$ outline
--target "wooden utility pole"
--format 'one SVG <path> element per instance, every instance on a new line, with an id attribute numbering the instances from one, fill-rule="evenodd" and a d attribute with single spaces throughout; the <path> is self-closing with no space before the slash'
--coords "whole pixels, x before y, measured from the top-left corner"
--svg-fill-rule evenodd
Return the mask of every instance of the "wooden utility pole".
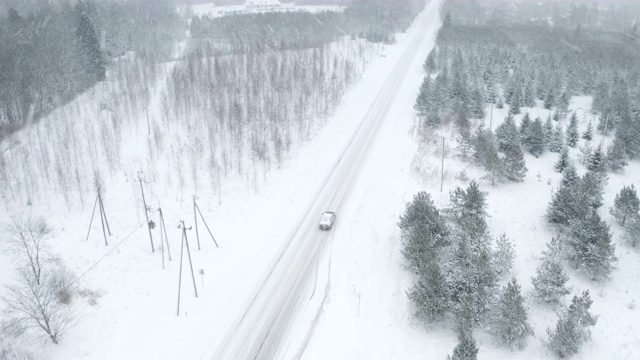
<path id="1" fill-rule="evenodd" d="M 444 171 L 444 164 L 445 146 L 445 139 L 446 138 L 442 137 L 442 154 L 441 173 L 441 186 L 440 190 L 442 193 L 443 189 Z"/>
<path id="2" fill-rule="evenodd" d="M 217 248 L 219 248 L 219 246 L 212 233 L 206 221 L 203 216 L 199 207 L 195 201 L 195 196 L 194 198 L 194 217 L 196 225 L 196 233 L 198 237 L 198 245 L 199 243 L 199 239 L 197 223 L 197 218 L 195 214 L 196 209 L 197 211 L 212 239 Z"/>
<path id="3" fill-rule="evenodd" d="M 142 182 L 143 184 L 143 180 L 139 172 L 138 173 L 138 181 L 140 184 L 141 191 L 144 209 L 144 212 L 146 220 L 146 226 L 147 226 L 150 239 L 151 246 L 152 252 L 155 252 L 153 240 L 150 226 L 149 225 L 148 208 L 147 208 Z"/>
<path id="4" fill-rule="evenodd" d="M 178 298 L 177 305 L 177 316 L 179 316 L 180 307 L 181 291 L 181 285 L 182 269 L 184 249 L 186 244 L 188 257 L 190 265 L 195 295 L 196 299 L 198 297 L 195 276 L 193 269 L 192 261 L 186 233 L 186 227 L 182 219 L 179 226 L 183 229 L 182 230 L 181 253 L 180 257 L 179 278 Z"/>
<path id="5" fill-rule="evenodd" d="M 98 188 L 97 194 L 93 209 L 86 240 L 88 241 L 94 216 L 95 216 L 96 207 L 99 209 L 103 234 L 106 246 L 108 246 L 107 236 L 106 234 L 108 230 L 109 236 L 111 236 L 110 228 L 109 227 L 108 222 L 101 197 L 100 189 Z M 106 229 L 104 228 L 106 223 Z"/>
<path id="6" fill-rule="evenodd" d="M 193 207 L 194 217 L 195 229 L 197 238 L 198 250 L 201 250 L 200 242 L 199 238 L 198 225 L 197 220 L 196 205 L 195 196 L 193 196 Z"/>
<path id="7" fill-rule="evenodd" d="M 605 120 L 605 126 L 603 136 L 601 142 L 601 146 L 603 146 L 604 140 L 606 136 L 608 125 L 609 114 L 607 114 L 607 116 Z"/>
<path id="8" fill-rule="evenodd" d="M 491 103 L 490 118 L 490 133 L 492 130 L 492 120 L 493 106 L 493 102 Z"/>

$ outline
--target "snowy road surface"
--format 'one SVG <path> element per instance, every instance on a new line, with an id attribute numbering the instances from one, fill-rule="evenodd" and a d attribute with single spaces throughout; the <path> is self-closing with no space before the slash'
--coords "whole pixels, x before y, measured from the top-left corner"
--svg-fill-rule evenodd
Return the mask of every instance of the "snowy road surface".
<path id="1" fill-rule="evenodd" d="M 349 142 L 337 159 L 310 203 L 274 259 L 268 270 L 252 293 L 240 316 L 234 323 L 217 349 L 209 357 L 213 359 L 268 359 L 277 358 L 282 351 L 280 346 L 288 331 L 291 321 L 295 316 L 303 301 L 303 295 L 314 283 L 312 276 L 317 263 L 327 243 L 332 232 L 318 230 L 319 215 L 324 211 L 337 211 L 336 227 L 340 227 L 341 217 L 341 209 L 359 172 L 362 163 L 369 150 L 371 142 L 377 132 L 380 125 L 386 117 L 391 104 L 395 99 L 399 88 L 405 78 L 428 29 L 432 25 L 433 13 L 439 10 L 435 7 L 430 6 L 419 14 L 409 32 L 410 37 L 406 49 L 388 77 L 381 92 L 377 96 Z"/>

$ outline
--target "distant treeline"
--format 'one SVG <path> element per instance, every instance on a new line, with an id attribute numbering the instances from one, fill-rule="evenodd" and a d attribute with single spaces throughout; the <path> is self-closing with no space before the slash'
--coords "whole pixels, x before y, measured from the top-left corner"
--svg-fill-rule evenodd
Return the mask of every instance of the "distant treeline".
<path id="1" fill-rule="evenodd" d="M 269 49 L 296 49 L 317 47 L 341 36 L 349 35 L 362 37 L 375 42 L 392 42 L 394 32 L 404 31 L 410 24 L 417 13 L 425 6 L 421 0 L 401 0 L 392 2 L 381 0 L 356 0 L 342 12 L 323 12 L 319 13 L 297 12 L 284 13 L 280 12 L 235 15 L 213 18 L 205 17 L 192 19 L 191 34 L 196 39 L 209 39 L 229 47 L 232 52 L 242 52 L 263 51 Z"/>
<path id="2" fill-rule="evenodd" d="M 169 55 L 175 44 L 175 39 L 183 34 L 184 28 L 172 4 L 166 1 L 147 3 L 129 1 L 119 2 L 79 1 L 72 7 L 68 2 L 61 5 L 41 4 L 30 7 L 22 13 L 12 7 L 8 9 L 5 16 L 0 16 L 0 95 L 0 138 L 20 127 L 31 117 L 36 118 L 100 81 L 105 79 L 107 59 L 122 55 L 135 49 L 139 55 L 151 61 Z"/>

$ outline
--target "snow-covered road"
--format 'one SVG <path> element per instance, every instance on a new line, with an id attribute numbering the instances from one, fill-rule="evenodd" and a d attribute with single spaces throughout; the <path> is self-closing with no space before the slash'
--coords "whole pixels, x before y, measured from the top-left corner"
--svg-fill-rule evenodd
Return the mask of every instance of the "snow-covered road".
<path id="1" fill-rule="evenodd" d="M 411 65 L 422 62 L 423 58 L 416 59 L 428 34 L 434 34 L 437 27 L 438 8 L 438 1 L 432 3 L 418 16 L 409 30 L 407 43 L 379 93 L 369 107 L 367 113 L 338 157 L 313 197 L 306 210 L 294 226 L 286 240 L 255 289 L 240 315 L 233 324 L 218 348 L 206 356 L 213 359 L 268 359 L 279 358 L 283 355 L 282 341 L 287 337 L 292 321 L 299 313 L 304 296 L 315 284 L 312 277 L 332 233 L 319 230 L 317 225 L 320 214 L 324 211 L 336 211 L 338 215 L 336 226 L 349 220 L 340 216 L 342 208 L 348 205 L 345 200 L 360 172 L 361 166 L 370 150 L 372 141 L 377 135 L 381 124 L 386 120 L 390 120 L 389 109 L 398 96 L 398 90 L 409 75 L 414 76 Z"/>

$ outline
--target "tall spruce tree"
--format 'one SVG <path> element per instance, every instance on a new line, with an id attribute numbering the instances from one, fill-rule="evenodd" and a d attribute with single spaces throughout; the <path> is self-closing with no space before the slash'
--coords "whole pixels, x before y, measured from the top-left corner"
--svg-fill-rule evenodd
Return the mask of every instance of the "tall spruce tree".
<path id="1" fill-rule="evenodd" d="M 607 169 L 606 160 L 606 156 L 600 144 L 594 151 L 591 155 L 588 162 L 587 166 L 587 170 L 602 174 L 606 173 Z"/>
<path id="2" fill-rule="evenodd" d="M 630 217 L 625 223 L 624 228 L 623 238 L 630 246 L 635 247 L 640 243 L 640 215 L 636 214 Z"/>
<path id="3" fill-rule="evenodd" d="M 593 127 L 591 121 L 589 121 L 588 126 L 585 132 L 583 133 L 582 138 L 588 141 L 591 141 L 593 138 Z"/>
<path id="4" fill-rule="evenodd" d="M 499 236 L 496 242 L 496 249 L 493 255 L 493 261 L 497 274 L 504 274 L 509 273 L 511 269 L 516 255 L 514 243 L 505 235 L 507 234 L 503 234 Z"/>
<path id="5" fill-rule="evenodd" d="M 597 317 L 592 315 L 589 311 L 592 301 L 589 296 L 589 292 L 586 291 L 579 297 L 575 295 L 569 308 L 560 315 L 554 331 L 548 329 L 547 332 L 549 339 L 546 345 L 554 354 L 561 358 L 567 358 L 577 354 L 582 344 L 590 339 L 590 332 L 589 327 L 594 326 L 597 321 Z"/>
<path id="6" fill-rule="evenodd" d="M 468 334 L 460 338 L 457 346 L 455 347 L 451 356 L 447 356 L 446 360 L 476 360 L 479 349 L 474 338 L 472 334 Z"/>
<path id="7" fill-rule="evenodd" d="M 87 72 L 92 75 L 95 81 L 103 81 L 106 77 L 105 62 L 98 39 L 95 28 L 90 18 L 87 14 L 87 6 L 81 2 L 76 5 L 76 12 L 78 17 L 76 34 L 78 38 L 78 43 L 80 48 L 80 52 L 86 56 L 86 64 L 84 64 Z"/>
<path id="8" fill-rule="evenodd" d="M 560 153 L 564 146 L 564 139 L 562 125 L 558 124 L 553 131 L 550 138 L 549 147 L 549 152 Z"/>
<path id="9" fill-rule="evenodd" d="M 560 156 L 558 160 L 554 165 L 554 169 L 558 172 L 563 172 L 568 165 L 569 165 L 571 160 L 570 161 L 569 155 L 567 147 L 563 148 L 560 154 Z"/>
<path id="10" fill-rule="evenodd" d="M 408 297 L 414 304 L 416 315 L 419 319 L 429 323 L 443 319 L 445 311 L 448 309 L 448 300 L 445 283 L 445 278 L 441 271 L 437 253 L 433 246 L 428 246 L 423 255 L 424 258 L 422 262 L 423 266 L 419 269 L 417 280 L 411 289 L 407 293 Z"/>
<path id="11" fill-rule="evenodd" d="M 567 145 L 571 147 L 575 147 L 577 144 L 579 135 L 578 131 L 577 122 L 578 121 L 576 113 L 574 112 L 571 116 L 569 125 L 568 126 L 566 132 L 566 141 Z"/>
<path id="12" fill-rule="evenodd" d="M 545 149 L 546 137 L 545 131 L 542 122 L 540 118 L 538 117 L 531 123 L 527 132 L 526 138 L 526 145 L 528 150 L 531 154 L 537 158 L 543 153 Z"/>
<path id="13" fill-rule="evenodd" d="M 521 147 L 521 141 L 520 134 L 518 128 L 515 123 L 513 116 L 507 116 L 501 124 L 496 128 L 495 135 L 499 151 L 504 152 L 508 151 L 516 147 Z"/>
<path id="14" fill-rule="evenodd" d="M 609 146 L 607 150 L 607 154 L 606 161 L 608 168 L 613 172 L 621 172 L 628 165 L 626 152 L 622 143 L 621 143 L 616 136 L 613 141 L 613 145 Z"/>
<path id="15" fill-rule="evenodd" d="M 521 288 L 514 277 L 504 288 L 497 306 L 497 318 L 495 327 L 496 335 L 500 341 L 511 349 L 523 349 L 526 344 L 526 338 L 533 334 L 533 330 L 528 321 L 527 311 L 524 305 L 524 299 L 521 293 Z"/>

